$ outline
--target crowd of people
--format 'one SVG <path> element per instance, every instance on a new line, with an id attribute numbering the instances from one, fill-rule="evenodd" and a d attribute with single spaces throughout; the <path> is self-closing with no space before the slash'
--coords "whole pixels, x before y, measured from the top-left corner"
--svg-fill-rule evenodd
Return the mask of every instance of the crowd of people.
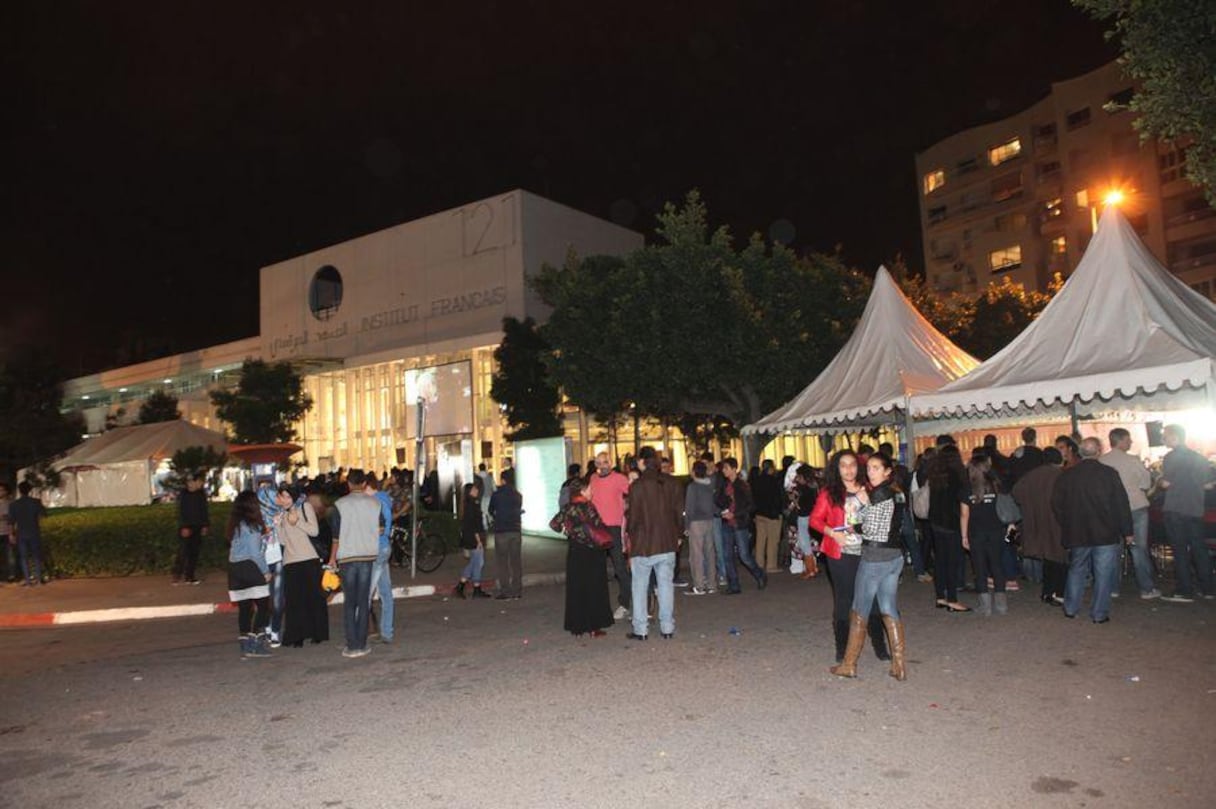
<path id="1" fill-rule="evenodd" d="M 629 620 L 628 640 L 647 641 L 653 617 L 664 640 L 675 636 L 675 590 L 682 587 L 688 596 L 737 595 L 743 590 L 739 568 L 763 591 L 771 574 L 785 569 L 805 579 L 817 576 L 822 558 L 833 593 L 832 628 L 837 676 L 854 677 L 866 641 L 898 681 L 907 677 L 904 627 L 898 604 L 899 584 L 910 564 L 910 577 L 933 584 L 936 606 L 950 613 L 1007 614 L 1009 593 L 1024 578 L 1041 584 L 1040 599 L 1075 619 L 1090 589 L 1089 618 L 1099 624 L 1109 621 L 1124 551 L 1130 555 L 1141 598 L 1181 602 L 1214 597 L 1211 560 L 1202 534 L 1203 492 L 1213 486 L 1209 462 L 1187 447 L 1184 429 L 1171 425 L 1163 432 L 1169 451 L 1156 481 L 1132 450 L 1129 431 L 1113 429 L 1106 452 L 1098 438 L 1059 437 L 1052 446 L 1039 449 L 1034 429 L 1023 430 L 1023 445 L 1006 457 L 990 437 L 965 461 L 953 438 L 941 435 L 910 470 L 895 461 L 891 445 L 836 451 L 821 470 L 785 457 L 780 468 L 769 459 L 745 476 L 735 458 L 700 457 L 686 483 L 670 474 L 671 463 L 648 446 L 618 467 L 602 452 L 586 467 L 570 466 L 550 527 L 568 538 L 564 628 L 576 636 L 602 637 L 616 621 Z M 353 470 L 333 479 L 263 488 L 237 496 L 229 526 L 229 596 L 237 603 L 242 655 L 263 656 L 273 647 L 328 640 L 327 596 L 319 585 L 326 568 L 338 572 L 344 597 L 344 655 L 357 658 L 370 652 L 369 639 L 393 642 L 390 530 L 408 516 L 410 477 L 397 469 L 384 478 Z M 460 546 L 467 559 L 454 588 L 457 597 L 515 599 L 522 596 L 520 558 L 522 499 L 509 468 L 496 485 L 484 468 L 460 492 Z M 1157 588 L 1148 543 L 1148 497 L 1162 493 L 1166 531 L 1174 553 L 1176 591 L 1165 597 Z M 207 530 L 205 499 L 195 504 L 192 483 L 180 500 L 182 548 L 174 576 L 192 581 L 197 541 Z M 492 532 L 498 569 L 496 593 L 485 575 L 485 554 Z M 968 589 L 977 596 L 971 605 L 959 596 Z M 371 611 L 377 594 L 381 603 L 379 619 Z M 610 584 L 616 582 L 615 610 Z"/>

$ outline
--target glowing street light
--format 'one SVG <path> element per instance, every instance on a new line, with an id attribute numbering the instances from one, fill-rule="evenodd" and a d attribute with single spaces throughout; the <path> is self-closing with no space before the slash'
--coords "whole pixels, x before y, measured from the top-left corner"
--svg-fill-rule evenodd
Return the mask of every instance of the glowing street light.
<path id="1" fill-rule="evenodd" d="M 1112 189 L 1104 196 L 1103 201 L 1104 205 L 1107 206 L 1113 205 L 1117 207 L 1121 205 L 1125 200 L 1125 195 L 1120 189 Z"/>

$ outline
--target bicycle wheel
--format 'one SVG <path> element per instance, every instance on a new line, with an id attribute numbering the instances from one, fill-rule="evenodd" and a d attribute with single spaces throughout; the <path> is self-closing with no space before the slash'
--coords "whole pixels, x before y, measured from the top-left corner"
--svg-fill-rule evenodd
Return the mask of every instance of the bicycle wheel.
<path id="1" fill-rule="evenodd" d="M 435 534 L 426 534 L 418 540 L 416 565 L 418 570 L 427 573 L 432 572 L 440 567 L 446 557 L 446 548 L 443 539 Z"/>

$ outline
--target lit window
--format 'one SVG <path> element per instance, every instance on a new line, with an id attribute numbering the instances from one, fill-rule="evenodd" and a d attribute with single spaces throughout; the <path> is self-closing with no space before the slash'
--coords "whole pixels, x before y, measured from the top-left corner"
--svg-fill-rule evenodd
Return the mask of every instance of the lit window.
<path id="1" fill-rule="evenodd" d="M 945 174 L 943 169 L 937 169 L 925 174 L 923 180 L 924 194 L 927 195 L 936 190 L 944 186 L 946 182 Z"/>
<path id="2" fill-rule="evenodd" d="M 1077 207 L 1081 208 L 1085 208 L 1089 207 L 1089 202 L 1088 191 L 1086 188 L 1076 192 L 1075 198 Z"/>
<path id="3" fill-rule="evenodd" d="M 1008 247 L 993 251 L 989 255 L 989 262 L 990 270 L 994 272 L 1003 271 L 1017 268 L 1021 266 L 1021 249 L 1020 245 L 1013 245 Z"/>
<path id="4" fill-rule="evenodd" d="M 1021 154 L 1021 145 L 1020 138 L 1016 137 L 1012 139 L 988 150 L 989 162 L 991 166 L 997 166 L 1017 157 Z"/>
<path id="5" fill-rule="evenodd" d="M 1065 236 L 1062 235 L 1051 239 L 1051 254 L 1054 256 L 1059 256 L 1066 255 L 1067 251 L 1067 241 Z"/>
<path id="6" fill-rule="evenodd" d="M 1044 202 L 1044 213 L 1046 218 L 1055 218 L 1063 215 L 1063 208 L 1062 199 L 1058 197 Z"/>

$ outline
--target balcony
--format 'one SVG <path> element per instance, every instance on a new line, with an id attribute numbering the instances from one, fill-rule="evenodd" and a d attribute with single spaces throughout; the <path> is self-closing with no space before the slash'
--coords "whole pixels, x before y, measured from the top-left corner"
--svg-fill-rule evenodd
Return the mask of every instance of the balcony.
<path id="1" fill-rule="evenodd" d="M 1203 207 L 1176 215 L 1167 219 L 1166 223 L 1167 227 L 1175 227 L 1210 218 L 1216 216 L 1216 210 L 1209 207 Z"/>
<path id="2" fill-rule="evenodd" d="M 1216 249 L 1208 252 L 1196 255 L 1187 258 L 1172 261 L 1170 265 L 1171 269 L 1175 274 L 1213 265 L 1216 265 Z"/>

